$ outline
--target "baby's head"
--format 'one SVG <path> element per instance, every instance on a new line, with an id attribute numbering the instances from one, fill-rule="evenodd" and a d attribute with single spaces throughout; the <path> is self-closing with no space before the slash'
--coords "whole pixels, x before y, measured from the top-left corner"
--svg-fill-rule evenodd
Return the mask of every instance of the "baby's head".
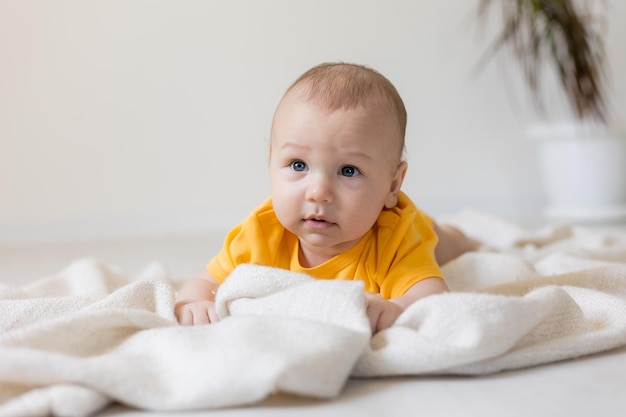
<path id="1" fill-rule="evenodd" d="M 273 206 L 280 223 L 299 238 L 303 264 L 318 264 L 354 246 L 372 227 L 383 209 L 395 207 L 407 166 L 402 159 L 406 118 L 406 112 L 401 99 L 393 85 L 382 75 L 365 67 L 349 64 L 322 64 L 306 72 L 287 90 L 276 111 L 272 125 L 270 149 L 270 172 Z"/>
<path id="2" fill-rule="evenodd" d="M 324 63 L 310 69 L 300 76 L 287 90 L 284 96 L 283 101 L 291 95 L 295 95 L 302 99 L 318 105 L 330 111 L 341 109 L 353 109 L 360 108 L 364 110 L 383 117 L 387 123 L 395 126 L 396 130 L 394 135 L 380 139 L 389 141 L 388 145 L 390 149 L 397 151 L 397 161 L 401 160 L 405 150 L 405 135 L 407 120 L 407 113 L 402 99 L 395 87 L 388 79 L 375 70 L 362 65 L 346 63 Z"/>

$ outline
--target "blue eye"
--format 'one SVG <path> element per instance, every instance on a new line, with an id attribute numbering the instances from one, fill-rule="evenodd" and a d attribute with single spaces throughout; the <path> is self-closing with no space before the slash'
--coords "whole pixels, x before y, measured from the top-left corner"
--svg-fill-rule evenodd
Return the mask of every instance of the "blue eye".
<path id="1" fill-rule="evenodd" d="M 300 160 L 294 160 L 296 161 L 292 161 L 290 165 L 293 170 L 297 172 L 301 172 L 306 171 L 307 167 L 306 163 Z"/>
<path id="2" fill-rule="evenodd" d="M 351 166 L 345 166 L 340 169 L 340 172 L 343 177 L 344 176 L 348 177 L 352 177 L 356 176 L 360 174 L 360 172 L 357 167 Z"/>

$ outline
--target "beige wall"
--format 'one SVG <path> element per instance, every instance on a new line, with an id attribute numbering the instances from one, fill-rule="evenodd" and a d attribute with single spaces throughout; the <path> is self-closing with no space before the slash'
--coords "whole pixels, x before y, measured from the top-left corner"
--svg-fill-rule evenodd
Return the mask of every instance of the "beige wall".
<path id="1" fill-rule="evenodd" d="M 322 61 L 342 60 L 370 65 L 387 75 L 403 94 L 409 113 L 407 145 L 410 166 L 405 189 L 423 207 L 436 216 L 470 207 L 519 220 L 539 215 L 543 199 L 532 143 L 524 139 L 524 129 L 535 120 L 526 100 L 520 97 L 518 77 L 502 60 L 489 65 L 479 76 L 471 72 L 490 35 L 479 36 L 472 12 L 477 1 L 453 0 L 444 2 L 337 0 L 297 1 L 292 0 L 154 1 L 23 1 L 0 0 L 0 242 L 9 242 L 227 230 L 268 194 L 266 152 L 270 118 L 283 91 L 299 73 Z M 613 23 L 609 37 L 617 119 L 626 120 L 626 26 Z M 626 22 L 626 3 L 612 2 L 611 22 Z"/>

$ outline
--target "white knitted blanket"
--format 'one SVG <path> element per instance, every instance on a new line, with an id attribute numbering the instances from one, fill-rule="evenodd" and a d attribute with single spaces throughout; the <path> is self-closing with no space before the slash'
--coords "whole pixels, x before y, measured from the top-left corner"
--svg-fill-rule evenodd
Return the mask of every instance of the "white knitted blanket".
<path id="1" fill-rule="evenodd" d="M 80 260 L 55 275 L 20 288 L 0 286 L 0 416 L 87 416 L 113 401 L 148 410 L 185 410 L 235 406 L 254 403 L 277 391 L 319 398 L 337 397 L 348 378 L 399 375 L 450 374 L 484 374 L 573 358 L 626 345 L 626 234 L 561 226 L 531 232 L 488 216 L 468 212 L 454 219 L 462 228 L 485 241 L 487 249 L 463 256 L 443 267 L 452 292 L 423 299 L 409 308 L 392 327 L 370 338 L 361 282 L 323 281 L 285 271 L 249 265 L 240 266 L 218 290 L 217 305 L 223 321 L 209 326 L 184 327 L 177 325 L 172 312 L 174 289 L 160 265 L 151 265 L 133 280 L 92 260 Z"/>

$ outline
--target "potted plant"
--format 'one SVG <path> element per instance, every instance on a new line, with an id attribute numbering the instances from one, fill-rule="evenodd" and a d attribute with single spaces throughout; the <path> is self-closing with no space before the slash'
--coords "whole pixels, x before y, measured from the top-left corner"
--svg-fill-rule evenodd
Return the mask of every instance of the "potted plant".
<path id="1" fill-rule="evenodd" d="M 626 140 L 609 132 L 607 123 L 610 111 L 607 99 L 607 68 L 603 32 L 605 21 L 598 9 L 604 10 L 605 2 L 576 0 L 479 0 L 478 11 L 480 19 L 486 19 L 488 11 L 498 5 L 502 13 L 502 28 L 484 58 L 490 58 L 503 48 L 508 48 L 520 65 L 535 106 L 540 116 L 546 115 L 543 92 L 544 70 L 552 69 L 569 105 L 571 116 L 566 122 L 540 124 L 529 129 L 529 135 L 538 139 L 540 164 L 544 175 L 548 205 L 546 213 L 550 217 L 565 220 L 592 222 L 621 220 L 626 218 Z"/>

